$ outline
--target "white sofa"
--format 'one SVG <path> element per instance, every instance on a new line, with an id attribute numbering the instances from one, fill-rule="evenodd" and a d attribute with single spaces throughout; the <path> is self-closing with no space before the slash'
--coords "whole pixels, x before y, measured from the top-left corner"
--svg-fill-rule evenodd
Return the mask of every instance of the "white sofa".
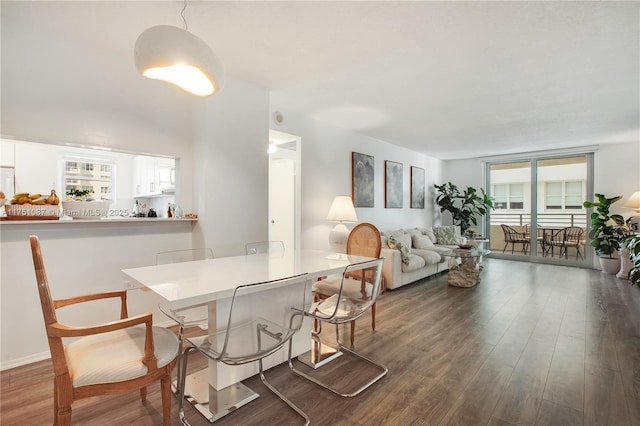
<path id="1" fill-rule="evenodd" d="M 381 232 L 382 247 L 381 256 L 385 258 L 382 275 L 387 289 L 394 289 L 446 270 L 448 270 L 448 258 L 440 254 L 448 252 L 462 244 L 467 244 L 466 238 L 460 236 L 460 227 L 448 226 L 443 227 L 402 229 Z"/>

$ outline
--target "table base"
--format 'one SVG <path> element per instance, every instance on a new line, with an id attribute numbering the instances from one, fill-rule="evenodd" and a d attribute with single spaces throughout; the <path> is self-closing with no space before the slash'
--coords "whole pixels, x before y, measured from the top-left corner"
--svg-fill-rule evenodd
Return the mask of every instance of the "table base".
<path id="1" fill-rule="evenodd" d="M 252 401 L 259 397 L 257 393 L 241 383 L 235 383 L 221 390 L 217 390 L 209 384 L 208 377 L 208 370 L 204 369 L 195 373 L 191 374 L 186 377 L 185 391 L 185 400 L 188 402 L 206 418 L 212 423 L 219 419 Z"/>
<path id="2" fill-rule="evenodd" d="M 328 363 L 342 355 L 343 354 L 339 350 L 328 345 L 323 344 L 317 336 L 312 336 L 312 349 L 309 351 L 299 355 L 298 360 L 303 363 L 314 369 L 316 369 Z"/>

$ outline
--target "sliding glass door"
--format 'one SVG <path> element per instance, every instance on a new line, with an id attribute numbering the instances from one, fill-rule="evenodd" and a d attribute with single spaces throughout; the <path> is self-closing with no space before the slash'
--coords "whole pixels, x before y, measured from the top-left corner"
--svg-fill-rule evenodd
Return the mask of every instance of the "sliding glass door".
<path id="1" fill-rule="evenodd" d="M 531 158 L 516 161 L 487 163 L 487 179 L 489 183 L 489 193 L 495 198 L 494 209 L 489 216 L 490 244 L 492 252 L 509 257 L 563 264 L 588 265 L 591 252 L 588 247 L 586 210 L 582 207 L 582 203 L 592 191 L 592 153 L 579 155 Z"/>

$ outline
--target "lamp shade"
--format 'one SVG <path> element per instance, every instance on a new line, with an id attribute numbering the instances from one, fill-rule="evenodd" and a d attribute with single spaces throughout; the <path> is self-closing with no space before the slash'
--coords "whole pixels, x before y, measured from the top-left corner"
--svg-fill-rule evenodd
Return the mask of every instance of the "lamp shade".
<path id="1" fill-rule="evenodd" d="M 633 193 L 626 201 L 623 205 L 623 207 L 632 208 L 638 213 L 640 213 L 640 191 Z"/>
<path id="2" fill-rule="evenodd" d="M 191 94 L 203 97 L 213 95 L 221 90 L 224 79 L 224 73 L 221 63 L 206 43 L 199 38 L 185 30 L 177 27 L 165 25 L 158 25 L 145 30 L 136 41 L 134 49 L 134 57 L 136 66 L 140 74 L 148 78 L 164 81 L 175 85 Z"/>
<path id="3" fill-rule="evenodd" d="M 347 196 L 336 196 L 333 201 L 327 216 L 328 221 L 345 223 L 353 223 L 357 222 L 357 217 L 353 203 L 351 197 Z"/>

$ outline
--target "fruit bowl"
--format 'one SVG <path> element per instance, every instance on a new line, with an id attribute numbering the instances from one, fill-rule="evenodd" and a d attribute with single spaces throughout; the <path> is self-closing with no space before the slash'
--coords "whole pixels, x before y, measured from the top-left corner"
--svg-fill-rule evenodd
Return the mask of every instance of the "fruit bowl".
<path id="1" fill-rule="evenodd" d="M 7 217 L 30 219 L 36 219 L 40 218 L 43 219 L 58 218 L 60 215 L 60 206 L 56 205 L 40 205 L 24 204 L 20 205 L 16 204 L 7 204 L 4 206 Z"/>
<path id="2" fill-rule="evenodd" d="M 63 201 L 61 202 L 63 210 L 65 216 L 71 217 L 74 219 L 98 219 L 108 216 L 109 208 L 111 201 Z"/>

